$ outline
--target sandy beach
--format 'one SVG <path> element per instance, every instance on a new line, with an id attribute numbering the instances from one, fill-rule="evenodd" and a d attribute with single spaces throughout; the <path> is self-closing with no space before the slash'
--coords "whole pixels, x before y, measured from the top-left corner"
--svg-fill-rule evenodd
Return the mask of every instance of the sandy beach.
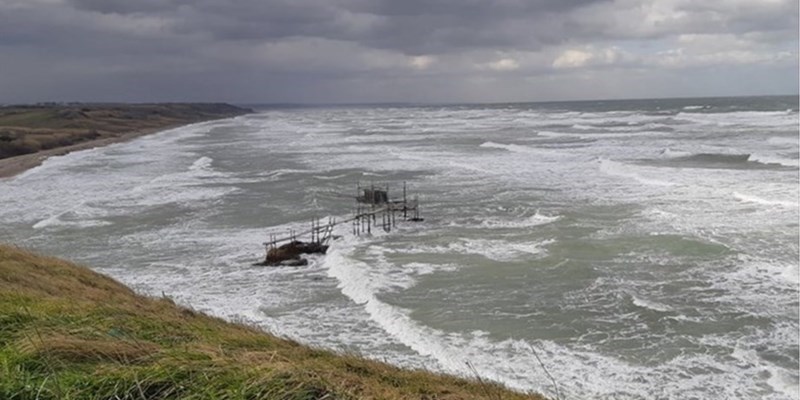
<path id="1" fill-rule="evenodd" d="M 35 138 L 37 134 L 46 136 L 73 135 L 88 131 L 96 132 L 97 137 L 93 139 L 0 159 L 0 179 L 9 178 L 40 165 L 49 157 L 65 155 L 71 152 L 105 146 L 189 124 L 230 117 L 250 112 L 249 110 L 224 104 L 114 104 L 112 105 L 81 105 L 33 107 L 29 106 L 7 107 L 0 112 L 0 142 L 4 139 L 3 134 L 10 135 L 16 139 L 28 136 Z M 26 133 L 15 135 L 14 130 Z"/>
<path id="2" fill-rule="evenodd" d="M 61 156 L 76 151 L 84 150 L 109 145 L 115 143 L 122 142 L 146 135 L 155 133 L 180 126 L 185 124 L 177 124 L 177 125 L 151 129 L 135 131 L 127 133 L 114 137 L 103 138 L 68 146 L 40 151 L 35 153 L 17 156 L 4 159 L 0 159 L 0 179 L 6 178 L 10 178 L 27 170 L 39 166 L 47 159 L 54 156 Z"/>

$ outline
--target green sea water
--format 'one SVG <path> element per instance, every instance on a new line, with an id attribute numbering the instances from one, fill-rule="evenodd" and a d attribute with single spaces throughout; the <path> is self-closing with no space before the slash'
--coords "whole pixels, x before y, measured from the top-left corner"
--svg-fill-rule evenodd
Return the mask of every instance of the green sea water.
<path id="1" fill-rule="evenodd" d="M 261 107 L 256 114 L 179 128 L 128 142 L 51 159 L 40 167 L 0 183 L 0 239 L 83 262 L 145 293 L 170 295 L 183 304 L 233 320 L 245 320 L 301 342 L 359 354 L 401 365 L 494 379 L 515 388 L 553 394 L 552 383 L 541 367 L 545 365 L 567 398 L 699 398 L 798 399 L 798 304 L 799 178 L 798 97 L 776 97 L 645 100 L 592 102 L 282 108 Z M 339 225 L 328 255 L 312 257 L 309 266 L 296 268 L 255 268 L 269 235 L 306 230 L 314 217 L 346 219 L 353 210 L 356 185 L 388 185 L 391 196 L 400 197 L 404 181 L 419 199 L 424 223 L 399 222 L 395 230 L 354 237 L 351 225 Z"/>

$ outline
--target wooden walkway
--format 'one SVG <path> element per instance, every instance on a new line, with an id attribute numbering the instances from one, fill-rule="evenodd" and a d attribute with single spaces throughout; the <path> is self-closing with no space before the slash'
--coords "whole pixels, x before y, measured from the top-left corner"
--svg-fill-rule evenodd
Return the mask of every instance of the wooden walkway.
<path id="1" fill-rule="evenodd" d="M 277 248 L 280 243 L 289 242 L 297 242 L 299 237 L 310 236 L 310 243 L 326 244 L 332 237 L 334 227 L 343 224 L 352 224 L 353 235 L 371 234 L 373 227 L 382 229 L 386 232 L 390 232 L 397 224 L 398 214 L 402 214 L 403 221 L 423 221 L 419 214 L 418 198 L 408 201 L 407 196 L 406 186 L 404 182 L 403 189 L 403 198 L 399 200 L 390 200 L 388 187 L 376 189 L 372 184 L 369 188 L 362 188 L 359 184 L 355 198 L 357 204 L 352 217 L 339 221 L 330 217 L 324 225 L 319 218 L 312 218 L 310 229 L 300 232 L 290 231 L 285 237 L 271 234 L 268 241 L 264 242 L 267 252 L 271 249 Z M 382 219 L 378 224 L 378 215 Z"/>

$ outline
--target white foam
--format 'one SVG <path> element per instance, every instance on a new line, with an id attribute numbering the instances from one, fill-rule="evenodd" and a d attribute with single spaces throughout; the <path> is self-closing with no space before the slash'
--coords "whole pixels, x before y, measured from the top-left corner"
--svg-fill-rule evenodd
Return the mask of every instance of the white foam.
<path id="1" fill-rule="evenodd" d="M 779 146 L 792 146 L 796 148 L 800 144 L 800 140 L 797 136 L 793 137 L 786 137 L 779 136 L 775 137 L 770 137 L 767 141 L 768 144 Z"/>
<path id="2" fill-rule="evenodd" d="M 477 239 L 459 239 L 446 244 L 434 245 L 417 245 L 410 249 L 404 250 L 404 253 L 411 254 L 423 254 L 427 253 L 438 254 L 468 254 L 479 255 L 498 262 L 508 262 L 522 259 L 526 259 L 531 255 L 536 255 L 541 256 L 547 253 L 545 247 L 555 242 L 555 240 L 551 239 L 534 242 L 511 242 L 503 240 Z"/>
<path id="3" fill-rule="evenodd" d="M 54 216 L 38 222 L 31 227 L 34 229 L 41 229 L 51 227 L 74 227 L 83 228 L 98 227 L 112 225 L 112 222 L 101 220 L 90 220 L 68 221 L 64 221 L 59 218 L 59 216 Z"/>
<path id="4" fill-rule="evenodd" d="M 56 212 L 35 222 L 31 227 L 36 230 L 47 228 L 66 227 L 88 228 L 111 225 L 111 223 L 100 218 L 107 216 L 108 212 L 103 208 L 87 204 L 89 198 L 83 198 L 76 203 L 73 207 L 63 206 L 63 208 L 55 208 Z"/>
<path id="5" fill-rule="evenodd" d="M 405 269 L 407 268 L 417 275 L 428 275 L 441 272 L 451 272 L 456 271 L 461 267 L 454 264 L 434 264 L 415 262 L 411 262 L 413 263 L 404 264 L 403 267 Z"/>
<path id="6" fill-rule="evenodd" d="M 800 269 L 797 264 L 776 260 L 766 260 L 749 256 L 739 255 L 740 264 L 739 268 L 725 276 L 725 279 L 742 282 L 746 282 L 750 285 L 759 285 L 771 287 L 797 288 L 800 283 Z M 763 279 L 767 277 L 770 281 Z"/>
<path id="7" fill-rule="evenodd" d="M 660 153 L 660 156 L 664 158 L 677 158 L 684 157 L 692 155 L 692 153 L 690 152 L 678 150 L 674 150 L 670 148 L 665 148 L 667 149 L 663 149 Z"/>
<path id="8" fill-rule="evenodd" d="M 189 168 L 190 171 L 210 171 L 213 160 L 212 158 L 205 156 L 199 158 L 195 161 L 192 164 Z"/>
<path id="9" fill-rule="evenodd" d="M 374 245 L 369 248 L 367 252 L 371 257 L 369 264 L 371 268 L 364 272 L 369 274 L 375 291 L 381 290 L 394 291 L 398 289 L 409 289 L 415 286 L 419 277 L 436 273 L 457 271 L 461 266 L 454 264 L 436 264 L 420 262 L 405 263 L 400 265 L 389 262 L 386 257 L 386 253 L 394 253 L 394 250 L 382 247 L 378 245 Z"/>
<path id="10" fill-rule="evenodd" d="M 785 370 L 770 366 L 764 367 L 769 374 L 769 378 L 767 380 L 767 384 L 776 392 L 784 394 L 787 398 L 791 398 L 795 399 L 800 398 L 800 386 L 798 384 L 795 376 Z"/>
<path id="11" fill-rule="evenodd" d="M 347 177 L 350 174 L 339 174 L 341 175 L 328 176 L 314 175 L 314 178 L 322 180 L 335 180 Z"/>
<path id="12" fill-rule="evenodd" d="M 368 171 L 366 171 L 361 173 L 363 174 L 361 175 L 368 176 L 385 177 L 386 175 L 386 174 L 374 172 Z"/>
<path id="13" fill-rule="evenodd" d="M 680 119 L 702 124 L 707 124 L 719 126 L 744 126 L 767 127 L 794 127 L 796 128 L 798 121 L 796 112 L 775 111 L 740 111 L 738 112 L 714 113 L 706 113 L 684 112 L 678 113 L 676 117 Z"/>
<path id="14" fill-rule="evenodd" d="M 618 132 L 610 133 L 606 132 L 591 134 L 584 134 L 580 136 L 583 139 L 609 139 L 628 138 L 645 137 L 649 137 L 664 136 L 669 134 L 669 133 L 654 131 L 629 131 L 625 132 Z"/>
<path id="15" fill-rule="evenodd" d="M 751 195 L 734 192 L 733 195 L 736 199 L 743 202 L 752 203 L 768 206 L 773 206 L 788 207 L 797 208 L 800 203 L 785 200 L 767 199 Z"/>
<path id="16" fill-rule="evenodd" d="M 36 167 L 29 169 L 9 179 L 9 181 L 20 181 L 28 179 L 31 176 L 49 172 L 56 170 L 60 170 L 65 167 L 74 165 L 93 157 L 104 148 L 93 148 L 89 149 L 71 152 L 63 155 L 49 157 Z"/>
<path id="17" fill-rule="evenodd" d="M 757 153 L 752 153 L 749 158 L 749 161 L 758 162 L 764 164 L 768 164 L 781 165 L 791 167 L 796 167 L 800 166 L 800 159 L 793 159 L 782 157 L 775 155 L 769 155 Z"/>
<path id="18" fill-rule="evenodd" d="M 432 356 L 447 370 L 454 372 L 463 372 L 464 364 L 458 352 L 447 348 L 436 341 L 437 335 L 418 325 L 409 317 L 406 311 L 380 301 L 375 295 L 375 289 L 370 275 L 366 273 L 368 266 L 347 256 L 347 248 L 335 248 L 329 251 L 324 263 L 327 268 L 329 276 L 337 279 L 342 293 L 358 304 L 363 306 L 372 319 L 388 333 L 410 347 L 421 355 Z"/>
<path id="19" fill-rule="evenodd" d="M 272 179 L 276 179 L 281 177 L 285 175 L 294 174 L 312 173 L 318 171 L 307 169 L 293 169 L 286 168 L 282 169 L 277 169 L 266 172 L 261 175 Z"/>
<path id="20" fill-rule="evenodd" d="M 559 132 L 545 131 L 539 131 L 538 133 L 537 131 L 537 136 L 548 137 L 568 137 L 579 138 L 582 136 L 579 134 L 575 134 Z"/>
<path id="21" fill-rule="evenodd" d="M 477 373 L 481 378 L 499 381 L 513 388 L 552 394 L 552 387 L 533 353 L 533 343 L 512 339 L 496 341 L 483 332 L 461 333 L 446 333 L 422 325 L 410 318 L 407 311 L 390 305 L 376 298 L 372 278 L 365 272 L 370 266 L 347 257 L 345 253 L 333 252 L 335 257 L 326 261 L 329 274 L 339 280 L 342 292 L 364 308 L 374 320 L 390 335 L 420 354 L 433 357 L 444 371 L 470 377 Z M 653 397 L 653 387 L 658 387 L 657 393 L 669 397 L 699 397 L 710 396 L 720 398 L 747 396 L 762 392 L 750 385 L 759 379 L 757 371 L 725 366 L 713 357 L 703 354 L 678 356 L 655 367 L 631 364 L 602 354 L 593 348 L 569 348 L 550 341 L 540 341 L 536 346 L 538 355 L 559 384 L 561 393 L 571 398 L 585 396 L 603 398 L 634 399 Z M 652 309 L 667 310 L 667 306 L 639 300 Z M 694 374 L 686 375 L 687 370 L 695 370 Z M 791 389 L 792 379 L 790 375 L 787 380 Z"/>
<path id="22" fill-rule="evenodd" d="M 388 334 L 421 355 L 432 357 L 443 371 L 463 376 L 472 376 L 476 371 L 480 377 L 507 383 L 517 388 L 531 388 L 531 380 L 530 369 L 519 369 L 521 365 L 509 365 L 507 361 L 485 350 L 493 345 L 481 333 L 473 334 L 474 338 L 467 339 L 457 334 L 451 335 L 419 324 L 409 316 L 408 311 L 379 300 L 375 295 L 376 287 L 372 276 L 368 273 L 369 266 L 348 256 L 348 247 L 338 246 L 329 252 L 324 263 L 330 276 L 337 279 L 342 293 L 364 308 L 371 318 Z M 533 366 L 533 359 L 529 358 L 525 363 L 528 368 Z"/>
<path id="23" fill-rule="evenodd" d="M 558 220 L 562 217 L 559 215 L 555 215 L 551 216 L 542 214 L 537 209 L 534 215 L 527 217 L 516 218 L 512 220 L 496 217 L 487 218 L 481 222 L 481 225 L 488 228 L 529 228 L 549 224 Z"/>
<path id="24" fill-rule="evenodd" d="M 511 152 L 531 154 L 539 154 L 543 152 L 541 149 L 536 149 L 531 147 L 514 144 L 505 144 L 488 141 L 481 144 L 480 147 L 487 148 L 503 149 Z"/>
<path id="25" fill-rule="evenodd" d="M 632 295 L 632 302 L 637 306 L 660 312 L 665 312 L 672 311 L 672 308 L 670 306 L 663 304 L 657 302 Z"/>
<path id="26" fill-rule="evenodd" d="M 774 350 L 778 347 L 782 347 L 789 343 L 797 343 L 797 334 L 798 328 L 797 324 L 780 323 L 769 327 L 755 330 L 748 334 L 733 333 L 712 335 L 706 335 L 700 339 L 700 343 L 705 346 L 715 346 L 732 350 L 729 354 L 729 359 L 722 362 L 720 366 L 724 369 L 743 379 L 752 379 L 758 376 L 758 383 L 765 383 L 775 392 L 762 397 L 773 399 L 797 399 L 800 394 L 798 384 L 798 372 L 796 368 L 787 369 L 774 364 L 757 353 L 757 348 Z"/>
<path id="27" fill-rule="evenodd" d="M 582 133 L 568 133 L 544 131 L 538 132 L 536 136 L 550 138 L 572 138 L 582 140 L 593 140 L 616 139 L 634 138 L 643 136 L 648 137 L 661 136 L 668 135 L 668 133 L 655 131 L 641 130 L 637 127 L 636 129 L 632 129 L 628 128 L 620 129 L 615 128 L 614 131 L 620 130 L 624 132 L 604 132 Z"/>
<path id="28" fill-rule="evenodd" d="M 35 223 L 32 227 L 34 229 L 40 229 L 55 225 L 61 225 L 61 221 L 58 219 L 63 215 L 71 210 L 67 210 L 53 215 L 39 221 Z"/>
<path id="29" fill-rule="evenodd" d="M 619 162 L 606 159 L 599 159 L 599 167 L 601 171 L 609 175 L 620 177 L 627 178 L 646 185 L 663 186 L 671 186 L 675 185 L 674 183 L 658 179 L 649 178 L 637 172 L 637 167 Z"/>

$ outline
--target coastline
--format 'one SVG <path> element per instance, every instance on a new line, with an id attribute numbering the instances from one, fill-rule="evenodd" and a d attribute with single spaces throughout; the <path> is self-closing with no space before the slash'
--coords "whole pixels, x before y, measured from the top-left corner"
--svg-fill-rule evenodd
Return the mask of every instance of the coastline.
<path id="1" fill-rule="evenodd" d="M 545 399 L 537 394 L 514 391 L 498 383 L 476 377 L 462 377 L 423 370 L 406 369 L 361 357 L 303 345 L 253 326 L 222 320 L 176 304 L 169 297 L 155 298 L 145 296 L 107 276 L 67 261 L 35 254 L 11 244 L 0 243 L 0 299 L 0 315 L 10 315 L 1 319 L 0 341 L 7 344 L 6 352 L 0 355 L 0 364 L 10 365 L 15 372 L 0 378 L 0 398 L 26 396 L 100 398 L 123 397 L 134 392 L 149 398 L 159 398 L 164 393 L 191 396 L 224 397 L 233 392 L 246 393 L 247 398 L 376 398 L 397 399 L 420 398 L 455 399 L 474 398 Z M 48 158 L 123 142 L 187 125 L 235 117 L 240 114 L 198 119 L 117 133 L 71 145 L 0 159 L 0 182 L 41 165 Z M 22 364 L 52 364 L 59 368 L 40 371 L 27 370 Z M 192 376 L 176 376 L 174 370 L 191 370 L 203 380 Z"/>
<path id="2" fill-rule="evenodd" d="M 40 165 L 49 157 L 65 155 L 72 152 L 106 146 L 110 144 L 124 142 L 143 136 L 191 124 L 229 118 L 254 112 L 253 110 L 222 103 L 175 103 L 153 104 L 76 104 L 63 105 L 9 106 L 0 107 L 0 179 L 7 179 Z"/>
<path id="3" fill-rule="evenodd" d="M 38 151 L 38 152 L 0 159 L 0 179 L 8 179 L 28 170 L 39 166 L 50 157 L 61 156 L 68 154 L 72 152 L 107 146 L 111 144 L 125 142 L 140 137 L 191 124 L 206 121 L 196 121 L 166 126 L 158 128 L 152 128 L 128 132 L 117 136 L 111 137 L 100 138 L 67 146 Z"/>

